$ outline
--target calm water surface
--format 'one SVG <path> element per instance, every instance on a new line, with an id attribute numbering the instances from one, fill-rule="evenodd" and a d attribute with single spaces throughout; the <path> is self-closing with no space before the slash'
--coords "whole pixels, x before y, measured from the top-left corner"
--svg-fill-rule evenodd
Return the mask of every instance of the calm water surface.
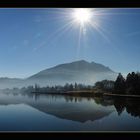
<path id="1" fill-rule="evenodd" d="M 129 130 L 133 131 L 136 130 L 140 130 L 140 99 L 122 98 L 100 98 L 98 97 L 94 98 L 74 97 L 57 95 L 45 95 L 23 94 L 11 94 L 13 93 L 8 94 L 0 93 L 0 131 L 115 131 Z"/>

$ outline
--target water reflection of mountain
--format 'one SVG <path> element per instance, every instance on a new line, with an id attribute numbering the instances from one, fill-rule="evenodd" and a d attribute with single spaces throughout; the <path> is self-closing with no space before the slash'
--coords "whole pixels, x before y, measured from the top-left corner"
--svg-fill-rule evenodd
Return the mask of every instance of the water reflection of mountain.
<path id="1" fill-rule="evenodd" d="M 59 118 L 81 122 L 85 122 L 89 120 L 92 121 L 98 120 L 109 115 L 110 114 L 114 111 L 114 106 L 119 115 L 121 115 L 121 114 L 125 109 L 129 115 L 136 117 L 140 117 L 140 100 L 138 99 L 124 98 L 103 98 L 99 97 L 89 98 L 67 96 L 53 95 L 46 95 L 26 94 L 15 94 L 17 95 L 8 94 L 0 97 L 0 105 L 17 104 L 24 103 L 33 107 L 42 112 L 53 115 Z"/>
<path id="2" fill-rule="evenodd" d="M 16 104 L 20 103 L 24 103 L 33 107 L 42 112 L 53 115 L 59 118 L 64 119 L 76 121 L 81 122 L 85 122 L 89 120 L 92 121 L 97 120 L 109 115 L 109 114 L 113 112 L 113 109 L 108 109 L 103 106 L 96 107 L 99 106 L 95 103 L 93 98 L 88 98 L 61 96 L 41 95 L 29 94 L 31 95 L 26 94 L 28 95 L 13 95 L 15 96 L 10 95 L 6 95 L 2 98 L 0 98 L 0 105 Z"/>
<path id="3" fill-rule="evenodd" d="M 94 121 L 100 119 L 101 119 L 106 116 L 108 116 L 111 112 L 112 114 L 112 110 L 106 111 L 108 110 L 97 110 L 93 108 L 93 110 L 87 108 L 83 109 L 81 107 L 81 109 L 77 107 L 73 108 L 66 106 L 65 107 L 56 105 L 47 105 L 46 109 L 44 106 L 45 105 L 40 106 L 36 105 L 30 105 L 33 107 L 43 112 L 53 115 L 62 119 L 72 120 L 73 121 L 84 122 L 89 121 L 87 120 Z"/>
<path id="4" fill-rule="evenodd" d="M 97 104 L 95 103 L 92 105 L 91 103 L 95 100 L 92 98 L 88 98 L 78 97 L 54 95 L 55 96 L 50 95 L 44 96 L 46 95 L 35 95 L 34 99 L 36 99 L 36 103 L 35 104 L 27 103 L 31 106 L 37 109 L 42 112 L 50 114 L 62 119 L 70 120 L 74 121 L 83 122 L 89 121 L 87 120 L 93 121 L 97 120 L 109 115 L 109 114 L 113 112 L 113 110 L 111 109 L 105 109 L 105 107 L 101 106 L 99 108 L 95 106 Z M 42 99 L 44 99 L 44 103 L 43 101 Z"/>

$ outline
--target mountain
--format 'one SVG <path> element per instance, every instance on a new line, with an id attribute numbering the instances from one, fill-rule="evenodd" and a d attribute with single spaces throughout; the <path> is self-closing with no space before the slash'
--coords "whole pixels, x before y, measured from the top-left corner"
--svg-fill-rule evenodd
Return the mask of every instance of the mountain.
<path id="1" fill-rule="evenodd" d="M 112 70 L 108 67 L 104 66 L 104 65 L 93 62 L 88 62 L 84 60 L 79 60 L 81 61 L 76 61 L 69 63 L 61 64 L 54 67 L 43 70 L 25 79 L 9 78 L 0 78 L 0 89 L 6 88 L 21 87 L 25 86 L 34 85 L 35 83 L 41 85 L 39 86 L 54 85 L 63 85 L 66 83 L 76 83 L 74 82 L 85 84 L 89 84 L 93 85 L 95 82 L 100 81 L 106 79 L 111 80 L 115 80 L 117 76 L 117 73 Z"/>
<path id="2" fill-rule="evenodd" d="M 79 60 L 81 61 L 76 61 L 69 63 L 61 64 L 51 68 L 43 70 L 38 73 L 31 76 L 32 77 L 27 78 L 27 80 L 31 82 L 35 82 L 42 85 L 47 84 L 53 85 L 56 84 L 75 83 L 75 82 L 79 83 L 88 84 L 93 84 L 97 81 L 103 80 L 106 79 L 111 80 L 115 80 L 117 73 L 110 69 L 110 68 L 98 63 L 92 62 L 91 63 L 84 60 Z"/>

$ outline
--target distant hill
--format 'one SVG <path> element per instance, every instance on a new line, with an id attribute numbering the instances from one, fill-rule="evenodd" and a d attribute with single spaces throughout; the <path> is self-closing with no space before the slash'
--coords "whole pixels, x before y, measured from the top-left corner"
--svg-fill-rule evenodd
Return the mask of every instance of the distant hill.
<path id="1" fill-rule="evenodd" d="M 20 87 L 24 80 L 23 79 L 15 78 L 1 77 L 0 80 L 0 89 L 8 88 L 19 87 Z"/>
<path id="2" fill-rule="evenodd" d="M 92 86 L 95 82 L 106 79 L 111 80 L 115 80 L 117 76 L 117 73 L 110 69 L 110 68 L 98 63 L 92 62 L 91 63 L 84 60 L 79 60 L 81 61 L 76 61 L 69 63 L 61 64 L 48 69 L 43 70 L 25 79 L 9 78 L 0 78 L 0 88 L 6 88 L 21 87 L 26 86 L 33 85 L 36 83 L 40 85 L 40 86 L 53 85 L 63 85 L 66 83 L 75 83 L 75 82 L 79 83 L 88 84 L 92 84 Z"/>

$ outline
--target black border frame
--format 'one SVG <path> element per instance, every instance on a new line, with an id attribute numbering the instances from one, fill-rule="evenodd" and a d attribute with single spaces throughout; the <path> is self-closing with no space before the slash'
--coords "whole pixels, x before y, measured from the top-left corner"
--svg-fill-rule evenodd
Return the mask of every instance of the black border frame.
<path id="1" fill-rule="evenodd" d="M 70 8 L 81 7 L 88 8 L 86 7 L 92 8 L 90 7 L 99 8 L 140 8 L 140 0 L 0 0 L 0 8 Z M 71 139 L 75 138 L 76 140 L 80 135 L 80 139 L 86 139 L 88 140 L 89 138 L 96 139 L 109 139 L 107 140 L 114 139 L 126 139 L 126 135 L 129 138 L 135 139 L 140 133 L 135 132 L 131 133 L 131 132 L 126 133 L 116 132 L 92 132 L 94 133 L 83 132 L 85 133 L 81 132 L 82 133 L 77 132 L 73 133 L 69 132 L 64 133 L 62 132 L 55 133 L 57 132 L 51 133 L 53 132 L 26 132 L 28 133 L 22 132 L 0 132 L 0 137 L 3 138 L 8 138 L 12 136 L 13 136 L 19 139 L 23 138 L 24 139 L 30 139 L 33 135 L 33 137 L 38 139 L 42 139 L 42 136 L 49 139 L 49 138 L 64 139 Z"/>
<path id="2" fill-rule="evenodd" d="M 12 7 L 18 7 L 22 8 L 26 7 L 35 7 L 33 8 L 42 7 L 60 7 L 60 8 L 64 7 L 68 7 L 72 8 L 77 7 L 77 8 L 80 7 L 98 7 L 102 8 L 106 7 L 111 8 L 131 7 L 140 7 L 140 1 L 138 0 L 0 0 L 0 6 L 1 8 Z"/>

